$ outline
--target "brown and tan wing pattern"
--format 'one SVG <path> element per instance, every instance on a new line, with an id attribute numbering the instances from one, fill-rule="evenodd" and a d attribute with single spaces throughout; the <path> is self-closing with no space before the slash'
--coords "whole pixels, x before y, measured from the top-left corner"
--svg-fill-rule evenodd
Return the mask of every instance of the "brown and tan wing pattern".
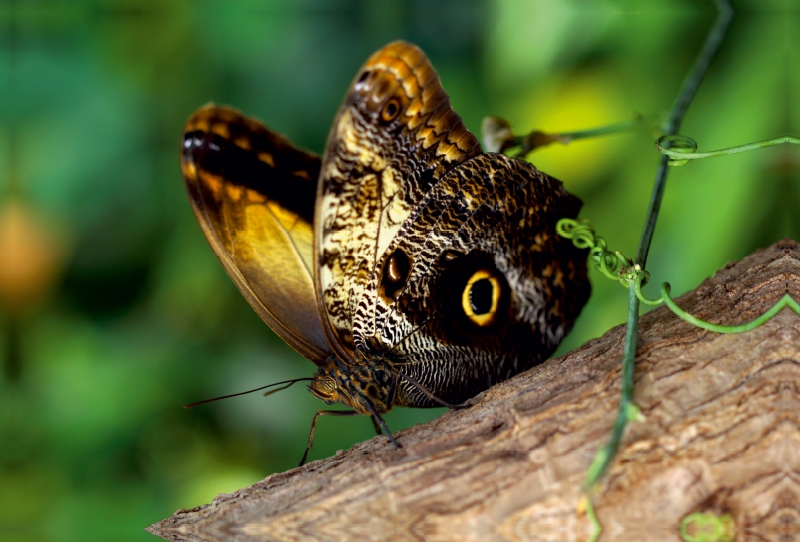
<path id="1" fill-rule="evenodd" d="M 319 364 L 328 356 L 330 350 L 321 322 L 314 289 L 312 224 L 320 164 L 319 156 L 297 149 L 284 137 L 271 131 L 258 121 L 244 116 L 236 109 L 210 104 L 197 111 L 188 121 L 184 130 L 181 163 L 182 174 L 193 211 L 209 244 L 238 288 L 260 316 L 277 334 L 302 355 Z"/>
<path id="2" fill-rule="evenodd" d="M 454 111 L 434 69 L 422 51 L 406 42 L 394 42 L 373 54 L 358 73 L 347 94 L 330 133 L 323 160 L 316 213 L 317 296 L 325 310 L 323 322 L 331 344 L 340 359 L 354 359 L 353 327 L 361 325 L 373 328 L 381 315 L 375 313 L 374 297 L 362 295 L 367 287 L 378 279 L 377 264 L 386 249 L 429 191 L 453 167 L 481 153 L 480 144 Z M 370 316 L 361 322 L 356 321 L 356 313 Z"/>
<path id="3" fill-rule="evenodd" d="M 396 367 L 439 398 L 457 404 L 496 384 L 547 359 L 570 329 L 589 295 L 590 288 L 586 276 L 586 254 L 555 233 L 558 219 L 577 216 L 581 202 L 566 191 L 559 181 L 537 170 L 531 164 L 497 154 L 483 154 L 451 170 L 437 185 L 415 215 L 405 223 L 384 256 L 409 262 L 404 283 L 388 300 L 379 290 L 370 293 L 377 299 L 377 312 L 383 315 L 373 336 L 361 336 L 357 328 L 355 341 L 393 361 Z M 396 404 L 410 406 L 438 406 L 405 379 L 398 386 Z M 464 312 L 466 303 L 495 305 L 481 318 Z M 470 280 L 484 279 L 484 286 L 494 285 L 483 298 L 469 287 Z M 384 259 L 379 268 L 388 267 Z"/>

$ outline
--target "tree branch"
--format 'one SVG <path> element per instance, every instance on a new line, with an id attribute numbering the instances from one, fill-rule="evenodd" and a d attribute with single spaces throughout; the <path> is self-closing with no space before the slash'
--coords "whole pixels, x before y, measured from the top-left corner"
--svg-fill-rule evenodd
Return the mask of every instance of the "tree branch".
<path id="1" fill-rule="evenodd" d="M 273 475 L 251 487 L 215 499 L 211 504 L 181 511 L 147 529 L 152 533 L 175 541 L 254 540 L 588 540 L 594 527 L 579 509 L 585 474 L 596 452 L 607 440 L 617 412 L 625 326 L 619 326 L 562 358 L 551 360 L 476 397 L 471 408 L 450 412 L 432 422 L 398 433 L 403 449 L 396 449 L 380 437 L 358 444 L 350 450 L 285 473 Z M 636 401 L 647 421 L 630 425 L 613 464 L 591 498 L 604 530 L 600 540 L 679 541 L 680 522 L 690 513 L 731 514 L 737 539 L 774 540 L 777 533 L 797 535 L 800 488 L 800 318 L 786 309 L 761 327 L 745 334 L 723 335 L 692 327 L 663 307 L 642 316 L 636 362 Z M 716 323 L 737 324 L 757 318 L 787 293 L 800 300 L 800 245 L 786 239 L 722 270 L 677 302 L 693 315 Z"/>

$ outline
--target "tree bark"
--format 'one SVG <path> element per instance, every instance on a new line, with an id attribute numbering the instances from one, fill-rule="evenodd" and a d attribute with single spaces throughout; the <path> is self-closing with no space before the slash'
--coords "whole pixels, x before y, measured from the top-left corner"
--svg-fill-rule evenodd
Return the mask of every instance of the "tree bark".
<path id="1" fill-rule="evenodd" d="M 218 496 L 211 504 L 180 511 L 147 529 L 152 533 L 174 541 L 370 540 L 587 541 L 595 529 L 580 506 L 586 472 L 596 453 L 607 441 L 617 412 L 625 326 L 619 326 L 561 358 L 552 360 L 478 395 L 467 410 L 452 411 L 431 422 L 397 434 L 403 448 L 394 450 L 385 437 L 375 437 L 335 456 L 266 479 L 244 490 Z M 630 425 L 611 469 L 590 497 L 603 530 L 599 540 L 629 541 L 681 541 L 680 522 L 691 513 L 731 514 L 736 541 L 800 540 L 800 318 L 788 309 L 750 333 L 726 335 L 698 329 L 662 307 L 642 316 L 636 363 L 636 401 L 647 421 Z M 763 314 L 787 293 L 800 301 L 800 246 L 793 240 L 784 240 L 737 263 L 730 264 L 677 302 L 685 310 L 708 321 L 731 325 L 745 323 Z"/>

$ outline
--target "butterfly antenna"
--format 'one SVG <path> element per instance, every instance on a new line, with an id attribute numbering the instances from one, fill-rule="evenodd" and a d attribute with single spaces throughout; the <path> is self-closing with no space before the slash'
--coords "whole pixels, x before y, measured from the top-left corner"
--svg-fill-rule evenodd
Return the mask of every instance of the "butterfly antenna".
<path id="1" fill-rule="evenodd" d="M 266 396 L 278 391 L 280 391 L 289 387 L 297 382 L 304 381 L 310 381 L 314 378 L 299 378 L 280 382 L 278 382 L 271 384 L 247 391 L 237 393 L 213 398 L 185 405 L 184 408 L 189 408 L 208 403 L 220 400 L 248 394 L 276 386 L 283 385 L 283 387 L 267 392 L 264 395 Z"/>

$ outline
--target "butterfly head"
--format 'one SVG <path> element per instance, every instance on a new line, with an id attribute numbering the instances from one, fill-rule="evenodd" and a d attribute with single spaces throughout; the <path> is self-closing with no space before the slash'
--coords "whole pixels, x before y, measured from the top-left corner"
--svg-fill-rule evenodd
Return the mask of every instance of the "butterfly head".
<path id="1" fill-rule="evenodd" d="M 395 399 L 397 378 L 389 363 L 383 360 L 376 360 L 368 364 L 347 364 L 332 357 L 319 367 L 308 388 L 312 394 L 327 404 L 339 403 L 349 407 L 361 414 L 373 414 L 372 409 L 379 415 L 390 410 Z"/>

